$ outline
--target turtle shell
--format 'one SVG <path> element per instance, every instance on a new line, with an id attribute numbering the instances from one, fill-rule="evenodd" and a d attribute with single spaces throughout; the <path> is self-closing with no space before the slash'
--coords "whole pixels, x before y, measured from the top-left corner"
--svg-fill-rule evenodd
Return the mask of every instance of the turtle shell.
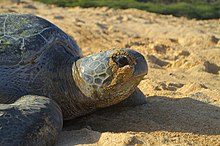
<path id="1" fill-rule="evenodd" d="M 53 24 L 46 20 L 36 16 L 31 15 L 17 14 L 5 14 L 0 16 L 0 66 L 10 66 L 26 64 L 31 63 L 34 59 L 38 58 L 48 45 L 52 45 L 54 42 L 58 42 L 62 43 L 67 52 L 77 57 L 81 57 L 82 54 L 80 49 L 74 40 L 60 29 Z"/>

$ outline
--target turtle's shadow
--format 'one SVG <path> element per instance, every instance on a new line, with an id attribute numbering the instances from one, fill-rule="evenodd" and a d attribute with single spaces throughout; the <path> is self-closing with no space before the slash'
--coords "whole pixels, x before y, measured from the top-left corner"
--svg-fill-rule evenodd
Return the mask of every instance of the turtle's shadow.
<path id="1" fill-rule="evenodd" d="M 220 108 L 188 97 L 176 99 L 167 97 L 157 96 L 146 97 L 147 102 L 148 103 L 140 106 L 130 107 L 123 106 L 125 107 L 115 106 L 100 110 L 87 116 L 70 121 L 65 122 L 64 130 L 69 130 L 80 129 L 84 127 L 90 127 L 92 130 L 102 132 L 126 132 L 130 131 L 137 132 L 148 132 L 159 131 L 182 132 L 193 133 L 197 134 L 206 135 L 220 135 Z"/>

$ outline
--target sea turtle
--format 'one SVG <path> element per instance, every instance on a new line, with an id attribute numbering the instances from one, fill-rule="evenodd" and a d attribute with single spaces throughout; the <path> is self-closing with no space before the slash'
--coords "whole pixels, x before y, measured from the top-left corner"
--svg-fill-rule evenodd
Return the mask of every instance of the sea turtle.
<path id="1" fill-rule="evenodd" d="M 2 14 L 0 17 L 0 145 L 28 145 L 37 146 L 54 144 L 62 128 L 63 120 L 67 120 L 87 114 L 100 108 L 107 107 L 118 103 L 126 99 L 134 92 L 144 75 L 146 75 L 148 70 L 147 63 L 143 56 L 139 53 L 133 50 L 123 48 L 110 50 L 83 57 L 80 49 L 74 40 L 51 22 L 37 16 L 21 14 Z"/>

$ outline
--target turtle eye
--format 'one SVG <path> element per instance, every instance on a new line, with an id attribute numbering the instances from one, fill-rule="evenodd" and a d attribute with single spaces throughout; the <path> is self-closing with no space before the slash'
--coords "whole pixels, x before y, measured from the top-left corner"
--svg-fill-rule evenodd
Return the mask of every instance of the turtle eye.
<path id="1" fill-rule="evenodd" d="M 123 66 L 129 65 L 129 61 L 128 60 L 125 56 L 119 55 L 119 56 L 112 58 L 115 63 L 120 67 L 125 67 Z"/>

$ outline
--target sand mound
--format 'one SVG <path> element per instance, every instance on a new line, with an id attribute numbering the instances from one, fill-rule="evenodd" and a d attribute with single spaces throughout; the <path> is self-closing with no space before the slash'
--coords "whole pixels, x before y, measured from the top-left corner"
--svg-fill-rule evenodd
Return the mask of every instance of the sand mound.
<path id="1" fill-rule="evenodd" d="M 149 73 L 140 84 L 139 87 L 146 97 L 147 104 L 135 107 L 129 107 L 117 106 L 101 110 L 85 117 L 66 122 L 57 145 L 177 145 L 220 145 L 220 43 L 220 20 L 211 20 L 199 21 L 160 15 L 155 14 L 133 9 L 123 10 L 116 10 L 105 8 L 90 8 L 86 9 L 78 8 L 60 8 L 55 6 L 47 5 L 29 0 L 24 0 L 18 5 L 7 0 L 0 0 L 0 13 L 28 13 L 37 15 L 45 18 L 56 24 L 76 40 L 83 51 L 84 55 L 90 54 L 104 50 L 121 47 L 129 47 L 142 53 L 148 61 L 150 66 Z"/>

